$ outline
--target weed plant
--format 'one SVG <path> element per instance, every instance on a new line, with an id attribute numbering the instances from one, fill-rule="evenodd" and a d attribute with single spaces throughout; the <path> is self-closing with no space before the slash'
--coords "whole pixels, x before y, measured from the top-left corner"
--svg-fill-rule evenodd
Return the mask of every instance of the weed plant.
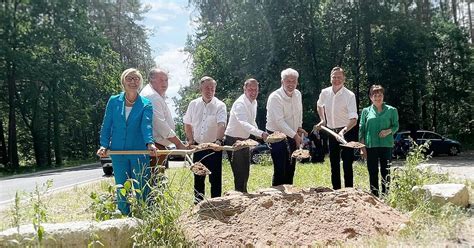
<path id="1" fill-rule="evenodd" d="M 466 210 L 451 204 L 441 205 L 434 203 L 427 199 L 423 191 L 413 191 L 414 186 L 422 186 L 426 184 L 446 183 L 450 180 L 447 174 L 438 174 L 427 168 L 422 168 L 418 166 L 429 159 L 429 155 L 425 155 L 429 147 L 429 143 L 419 145 L 412 141 L 412 145 L 403 167 L 392 170 L 392 181 L 388 195 L 385 196 L 385 201 L 391 206 L 401 211 L 410 215 L 410 221 L 406 227 L 401 231 L 401 237 L 413 242 L 413 240 L 432 244 L 435 239 L 450 239 L 454 238 L 461 227 L 461 223 L 467 216 Z"/>

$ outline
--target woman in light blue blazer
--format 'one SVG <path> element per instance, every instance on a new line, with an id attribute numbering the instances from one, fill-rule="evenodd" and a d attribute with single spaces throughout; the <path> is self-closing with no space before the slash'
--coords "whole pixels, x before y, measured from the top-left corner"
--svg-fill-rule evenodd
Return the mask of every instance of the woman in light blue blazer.
<path id="1" fill-rule="evenodd" d="M 152 134 L 152 106 L 150 101 L 138 94 L 143 85 L 143 77 L 137 69 L 131 68 L 124 71 L 121 76 L 121 82 L 124 92 L 110 97 L 106 109 L 100 135 L 100 147 L 96 154 L 102 157 L 106 155 L 108 149 L 115 151 L 126 150 L 143 150 L 147 149 L 154 153 L 156 150 Z M 146 183 L 150 177 L 149 155 L 111 155 L 112 163 L 114 172 L 115 184 L 123 186 L 127 179 L 135 179 L 134 187 L 142 192 L 136 196 L 140 199 L 145 201 L 150 190 Z M 120 187 L 117 190 L 117 197 L 118 207 L 122 214 L 126 215 L 130 215 L 130 207 L 125 198 L 119 191 Z"/>

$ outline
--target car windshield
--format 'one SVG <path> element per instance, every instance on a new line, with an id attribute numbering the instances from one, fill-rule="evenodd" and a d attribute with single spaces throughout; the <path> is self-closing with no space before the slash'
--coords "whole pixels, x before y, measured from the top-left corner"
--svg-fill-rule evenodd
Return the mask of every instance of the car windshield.
<path id="1" fill-rule="evenodd" d="M 423 136 L 423 139 L 441 139 L 443 138 L 439 135 L 435 133 L 427 132 L 425 132 Z"/>

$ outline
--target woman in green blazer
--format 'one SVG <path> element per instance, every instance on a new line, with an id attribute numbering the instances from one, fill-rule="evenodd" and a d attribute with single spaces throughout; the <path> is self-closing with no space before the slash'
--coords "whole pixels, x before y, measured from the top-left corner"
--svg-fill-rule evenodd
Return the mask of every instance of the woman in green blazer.
<path id="1" fill-rule="evenodd" d="M 398 130 L 399 126 L 397 109 L 384 103 L 384 88 L 379 85 L 371 86 L 369 94 L 372 104 L 371 106 L 364 108 L 361 114 L 359 130 L 359 140 L 367 146 L 361 149 L 361 154 L 367 161 L 369 175 L 370 187 L 371 191 L 375 196 L 379 196 L 379 182 L 378 184 L 379 162 L 380 164 L 380 171 L 382 178 L 382 194 L 386 194 L 388 190 L 388 185 L 390 181 L 390 164 L 394 142 L 393 136 Z"/>

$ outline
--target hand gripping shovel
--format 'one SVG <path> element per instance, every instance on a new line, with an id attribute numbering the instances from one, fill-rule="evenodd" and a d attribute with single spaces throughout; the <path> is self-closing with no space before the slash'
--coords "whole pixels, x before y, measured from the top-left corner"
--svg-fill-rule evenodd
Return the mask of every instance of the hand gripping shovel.
<path id="1" fill-rule="evenodd" d="M 301 160 L 306 159 L 311 157 L 310 154 L 309 150 L 303 149 L 304 143 L 304 134 L 302 134 L 302 141 L 300 145 L 299 149 L 295 150 L 292 154 L 292 158 L 295 158 L 300 161 Z"/>
<path id="2" fill-rule="evenodd" d="M 359 142 L 353 142 L 355 141 L 348 142 L 342 137 L 341 136 L 330 129 L 324 126 L 321 126 L 321 130 L 322 129 L 333 136 L 342 144 L 339 145 L 346 147 L 359 149 L 360 148 L 365 147 L 365 145 Z"/>
<path id="3" fill-rule="evenodd" d="M 177 150 L 158 150 L 155 155 L 160 155 L 164 154 L 169 155 L 180 155 L 185 157 L 190 166 L 190 170 L 195 174 L 198 175 L 203 176 L 211 174 L 211 173 L 208 168 L 203 165 L 203 164 L 199 162 L 193 163 L 193 162 L 189 156 L 191 154 L 197 151 L 193 149 L 191 150 L 181 150 L 175 149 Z M 126 151 L 107 151 L 107 155 L 150 155 L 150 151 L 148 150 L 130 150 Z"/>

